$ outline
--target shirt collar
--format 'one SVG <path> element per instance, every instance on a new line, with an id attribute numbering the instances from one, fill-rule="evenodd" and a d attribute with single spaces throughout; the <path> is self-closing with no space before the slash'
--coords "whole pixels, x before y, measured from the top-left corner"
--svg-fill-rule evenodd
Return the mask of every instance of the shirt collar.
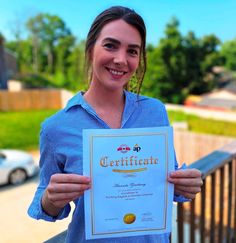
<path id="1" fill-rule="evenodd" d="M 66 113 L 70 108 L 71 108 L 75 106 L 83 106 L 86 102 L 83 97 L 84 92 L 80 91 L 69 100 L 65 108 Z"/>
<path id="2" fill-rule="evenodd" d="M 89 104 L 86 101 L 83 96 L 84 92 L 82 91 L 79 92 L 69 100 L 65 108 L 65 110 L 66 112 L 72 108 L 72 107 L 77 106 L 81 106 L 85 108 L 89 108 Z M 124 91 L 124 92 L 126 100 L 126 105 L 128 105 L 128 107 L 133 107 L 131 106 L 139 100 L 138 95 L 125 90 Z"/>

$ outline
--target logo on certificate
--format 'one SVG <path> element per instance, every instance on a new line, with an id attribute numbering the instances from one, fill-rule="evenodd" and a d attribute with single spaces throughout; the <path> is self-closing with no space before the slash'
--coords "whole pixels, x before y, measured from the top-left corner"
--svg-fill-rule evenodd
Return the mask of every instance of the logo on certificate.
<path id="1" fill-rule="evenodd" d="M 141 149 L 141 148 L 138 144 L 134 144 L 136 145 L 133 147 L 133 151 L 139 152 Z"/>
<path id="2" fill-rule="evenodd" d="M 121 144 L 117 149 L 117 151 L 120 151 L 122 153 L 126 153 L 132 149 L 127 145 L 125 144 Z M 133 148 L 134 153 L 135 152 L 139 152 L 141 149 L 141 147 L 137 144 L 135 144 Z"/>
<path id="3" fill-rule="evenodd" d="M 122 153 L 128 153 L 126 152 L 130 151 L 130 147 L 128 145 L 124 144 L 120 145 L 117 149 L 117 151 L 120 151 Z"/>

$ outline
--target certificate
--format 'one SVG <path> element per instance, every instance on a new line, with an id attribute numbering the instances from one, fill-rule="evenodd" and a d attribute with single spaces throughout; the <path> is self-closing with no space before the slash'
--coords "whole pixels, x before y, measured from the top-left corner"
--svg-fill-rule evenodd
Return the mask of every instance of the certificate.
<path id="1" fill-rule="evenodd" d="M 89 129 L 83 131 L 83 167 L 84 175 L 91 177 L 91 189 L 86 191 L 84 196 L 85 212 L 85 223 L 86 239 L 108 238 L 117 237 L 156 234 L 166 233 L 171 231 L 171 219 L 173 195 L 173 184 L 167 182 L 168 173 L 174 170 L 174 162 L 173 133 L 171 127 L 153 127 L 151 128 L 125 129 Z"/>

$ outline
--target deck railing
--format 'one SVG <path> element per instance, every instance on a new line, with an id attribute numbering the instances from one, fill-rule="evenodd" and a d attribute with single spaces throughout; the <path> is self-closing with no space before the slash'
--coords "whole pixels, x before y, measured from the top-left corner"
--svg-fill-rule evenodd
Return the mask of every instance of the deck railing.
<path id="1" fill-rule="evenodd" d="M 204 182 L 201 193 L 199 193 L 195 199 L 187 203 L 178 203 L 177 212 L 177 238 L 172 236 L 172 242 L 185 243 L 205 242 L 216 243 L 232 243 L 236 242 L 236 141 L 233 142 L 220 149 L 215 151 L 199 160 L 191 164 L 188 168 L 198 168 L 202 173 L 202 178 Z M 65 241 L 66 231 L 61 233 L 46 241 L 45 243 L 61 243 Z"/>
<path id="2" fill-rule="evenodd" d="M 213 243 L 217 242 L 221 243 L 225 242 L 230 243 L 236 242 L 236 164 L 236 141 L 235 141 L 218 150 L 217 150 L 203 158 L 190 165 L 189 168 L 198 168 L 202 173 L 202 177 L 204 182 L 201 193 L 197 195 L 196 199 L 188 203 L 178 203 L 177 216 L 178 234 L 177 238 L 179 243 L 188 242 L 194 243 L 195 242 L 209 242 Z M 185 228 L 189 228 L 188 232 Z"/>

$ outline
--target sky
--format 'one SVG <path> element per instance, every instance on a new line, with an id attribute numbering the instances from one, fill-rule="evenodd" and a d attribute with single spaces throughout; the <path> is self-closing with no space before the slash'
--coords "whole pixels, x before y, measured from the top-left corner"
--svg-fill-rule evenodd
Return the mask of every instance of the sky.
<path id="1" fill-rule="evenodd" d="M 31 0 L 12 0 L 8 2 L 7 0 L 0 0 L 0 31 L 8 41 L 13 39 L 12 30 L 17 26 L 23 29 L 25 21 L 39 13 L 48 13 L 52 15 L 58 15 L 66 24 L 66 25 L 79 40 L 85 39 L 91 24 L 96 16 L 102 11 L 108 7 L 115 5 L 120 5 L 132 8 L 142 16 L 146 24 L 147 30 L 147 43 L 157 44 L 160 39 L 164 36 L 164 30 L 167 23 L 174 15 L 179 20 L 180 24 L 179 28 L 181 33 L 185 35 L 190 31 L 194 32 L 199 39 L 205 35 L 214 34 L 223 42 L 236 38 L 236 0 L 200 0 L 196 1 L 192 0 L 121 0 L 89 0 L 85 1 L 77 0 L 43 0 L 39 1 Z M 22 39 L 27 36 L 27 32 L 23 32 Z"/>

